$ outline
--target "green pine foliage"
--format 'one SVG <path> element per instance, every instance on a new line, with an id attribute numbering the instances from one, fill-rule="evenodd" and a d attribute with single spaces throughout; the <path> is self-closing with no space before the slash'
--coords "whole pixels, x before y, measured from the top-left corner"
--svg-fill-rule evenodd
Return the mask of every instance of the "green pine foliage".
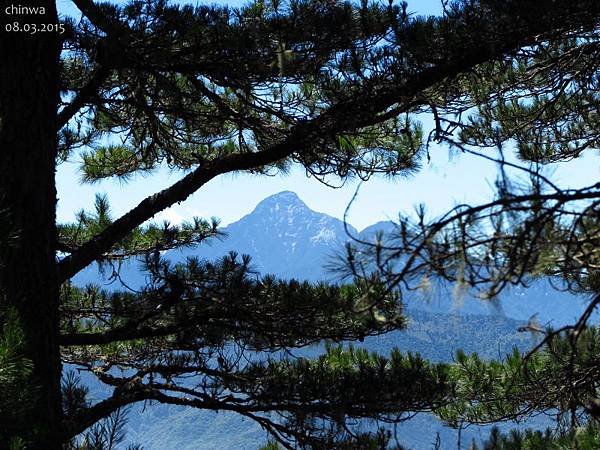
<path id="1" fill-rule="evenodd" d="M 176 225 L 165 221 L 161 224 L 153 223 L 135 228 L 98 261 L 105 263 L 117 263 L 127 258 L 146 255 L 150 252 L 158 252 L 171 249 L 189 247 L 203 242 L 211 238 L 218 238 L 222 236 L 218 229 L 219 222 L 215 217 L 209 221 L 199 218 L 194 218 L 190 221 Z M 58 248 L 65 253 L 69 253 L 114 223 L 106 195 L 97 194 L 95 199 L 94 212 L 90 213 L 83 210 L 77 213 L 76 223 L 58 225 Z"/>
<path id="2" fill-rule="evenodd" d="M 16 450 L 22 448 L 19 438 L 10 438 L 10 432 L 14 432 L 28 415 L 32 398 L 35 394 L 35 381 L 32 377 L 32 362 L 26 358 L 24 351 L 24 335 L 18 315 L 12 308 L 2 313 L 2 321 L 3 325 L 0 335 L 0 420 L 2 426 L 0 430 L 0 443 Z"/>
<path id="3" fill-rule="evenodd" d="M 549 338 L 542 341 L 538 350 L 523 354 L 516 350 L 501 361 L 485 361 L 475 355 L 457 354 L 456 363 L 450 367 L 449 378 L 454 382 L 456 401 L 437 410 L 439 417 L 457 427 L 460 423 L 483 424 L 512 420 L 520 421 L 526 418 L 541 414 L 555 416 L 559 424 L 574 433 L 586 424 L 590 424 L 589 433 L 598 433 L 593 422 L 592 404 L 598 396 L 600 385 L 596 374 L 599 354 L 600 336 L 597 328 L 592 327 L 568 333 L 548 334 Z"/>
<path id="4" fill-rule="evenodd" d="M 588 322 L 598 302 L 598 215 L 600 200 L 599 185 L 562 190 L 544 175 L 541 164 L 566 161 L 598 145 L 598 79 L 600 4 L 595 0 L 459 0 L 445 3 L 440 17 L 415 17 L 406 3 L 297 0 L 252 1 L 241 7 L 172 4 L 164 0 L 136 1 L 116 4 L 74 0 L 82 20 L 64 19 L 62 36 L 29 36 L 20 43 L 29 49 L 16 55 L 12 44 L 0 49 L 9 58 L 0 67 L 0 141 L 3 146 L 0 183 L 0 238 L 0 415 L 6 423 L 3 439 L 13 447 L 111 449 L 123 440 L 124 407 L 141 401 L 233 412 L 258 422 L 281 446 L 315 448 L 383 448 L 394 445 L 386 431 L 352 436 L 346 427 L 350 419 L 402 420 L 404 412 L 433 411 L 454 426 L 511 419 L 554 410 L 567 419 L 574 434 L 562 436 L 514 433 L 505 438 L 494 432 L 489 445 L 522 446 L 547 439 L 593 442 L 594 427 L 578 432 L 595 414 L 589 406 L 598 398 L 598 332 Z M 347 284 L 312 284 L 254 274 L 249 257 L 232 254 L 213 262 L 192 259 L 173 265 L 160 253 L 219 237 L 218 221 L 197 218 L 179 225 L 148 222 L 159 212 L 187 198 L 215 178 L 228 173 L 281 174 L 298 165 L 323 183 L 414 173 L 431 153 L 433 142 L 498 163 L 497 198 L 483 206 L 459 205 L 441 218 L 429 220 L 421 209 L 415 220 L 401 217 L 395 243 L 355 243 L 348 247 Z M 527 285 L 543 275 L 560 279 L 566 289 L 590 295 L 590 306 L 577 324 L 553 332 L 530 323 L 526 328 L 543 339 L 532 354 L 513 353 L 501 362 L 459 353 L 454 364 L 432 364 L 409 352 L 377 355 L 339 344 L 404 328 L 403 302 L 437 278 L 455 283 L 457 292 L 472 290 L 491 301 L 510 284 Z M 111 178 L 123 182 L 165 168 L 182 176 L 174 185 L 149 196 L 118 219 L 112 216 L 106 196 L 97 196 L 92 212 L 80 211 L 73 223 L 55 224 L 54 172 L 64 161 L 77 161 L 84 184 Z M 75 287 L 70 279 L 93 262 L 110 269 L 118 282 L 121 261 L 133 257 L 145 263 L 148 284 L 137 292 L 125 286 L 109 293 L 96 286 Z M 85 386 L 66 374 L 60 387 L 61 362 L 94 376 L 111 390 L 107 398 L 92 404 Z M 27 62 L 36 62 L 36 76 L 26 80 L 39 98 L 31 99 L 3 80 L 14 80 L 13 65 L 29 76 Z M 320 357 L 308 359 L 286 357 L 289 351 L 324 341 L 332 343 Z M 11 268 L 32 260 L 37 270 L 25 288 L 17 284 Z M 34 183 L 33 175 L 46 184 L 38 199 L 31 190 L 21 199 L 18 183 Z M 25 130 L 35 116 L 41 133 L 15 137 L 14 128 Z M 506 146 L 516 144 L 519 162 L 506 162 Z M 527 174 L 527 184 L 513 182 L 506 168 Z M 45 74 L 59 74 L 41 87 L 40 60 Z M 27 408 L 38 408 L 34 424 L 28 424 Z M 55 22 L 53 2 L 41 0 Z M 24 229 L 14 231 L 10 218 L 17 217 Z"/>
<path id="5" fill-rule="evenodd" d="M 538 431 L 527 430 L 523 432 L 514 430 L 507 434 L 500 433 L 498 428 L 493 428 L 487 440 L 483 443 L 481 447 L 474 443 L 470 448 L 472 450 L 566 450 L 575 448 L 582 450 L 593 450 L 600 446 L 600 432 L 597 425 L 591 425 L 562 433 L 554 433 L 549 429 L 544 432 Z"/>

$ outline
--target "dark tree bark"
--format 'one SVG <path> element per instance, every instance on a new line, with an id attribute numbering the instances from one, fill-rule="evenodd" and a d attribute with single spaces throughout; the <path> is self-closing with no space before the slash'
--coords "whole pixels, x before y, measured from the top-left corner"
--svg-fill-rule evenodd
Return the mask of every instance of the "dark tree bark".
<path id="1" fill-rule="evenodd" d="M 1 433 L 20 437 L 25 440 L 27 449 L 60 449 L 58 434 L 61 421 L 60 377 L 61 369 L 58 341 L 58 289 L 55 253 L 56 228 L 55 223 L 56 198 L 55 179 L 55 161 L 57 148 L 56 127 L 60 42 L 58 33 L 44 32 L 33 34 L 6 31 L 5 23 L 34 24 L 57 24 L 57 16 L 54 2 L 49 0 L 27 2 L 28 6 L 44 7 L 46 14 L 11 16 L 5 15 L 5 8 L 11 2 L 1 1 L 2 28 L 0 35 L 0 210 L 4 210 L 11 228 L 18 238 L 9 242 L 6 236 L 0 237 L 0 299 L 3 312 L 12 307 L 18 314 L 25 338 L 24 356 L 34 364 L 31 381 L 36 388 L 23 423 L 17 423 L 11 431 Z"/>

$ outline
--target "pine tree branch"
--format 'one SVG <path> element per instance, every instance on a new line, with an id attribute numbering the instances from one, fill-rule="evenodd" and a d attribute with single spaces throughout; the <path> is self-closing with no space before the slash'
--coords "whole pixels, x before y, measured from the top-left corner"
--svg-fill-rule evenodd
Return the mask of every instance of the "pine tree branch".
<path id="1" fill-rule="evenodd" d="M 528 16 L 519 18 L 522 22 L 500 29 L 490 16 L 490 41 L 483 39 L 473 42 L 459 42 L 461 47 L 453 49 L 446 60 L 414 74 L 397 75 L 394 80 L 384 83 L 377 89 L 365 88 L 352 99 L 338 103 L 314 119 L 297 123 L 286 138 L 262 152 L 229 155 L 202 165 L 181 180 L 165 190 L 148 197 L 102 232 L 59 263 L 59 282 L 64 282 L 106 252 L 117 242 L 133 229 L 159 212 L 175 203 L 183 201 L 209 181 L 222 174 L 238 171 L 257 169 L 277 162 L 294 155 L 304 155 L 321 142 L 331 139 L 339 134 L 379 123 L 387 118 L 386 112 L 395 105 L 395 111 L 399 114 L 414 106 L 415 96 L 438 83 L 463 73 L 484 62 L 506 56 L 524 46 L 533 44 L 541 39 L 540 35 L 561 33 L 568 28 L 594 26 L 600 16 L 600 6 L 593 10 L 585 10 L 586 21 L 580 15 L 584 13 L 576 8 L 570 17 L 561 16 L 560 20 L 551 13 L 540 18 L 531 16 L 531 7 Z M 457 42 L 453 40 L 446 45 L 456 46 Z M 557 5 L 552 5 L 552 11 L 556 13 Z"/>
<path id="2" fill-rule="evenodd" d="M 61 335 L 59 339 L 59 345 L 64 346 L 80 346 L 103 345 L 123 341 L 127 341 L 139 339 L 146 339 L 169 336 L 180 330 L 181 324 L 169 324 L 171 325 L 153 328 L 149 327 L 137 327 L 128 325 L 104 332 L 98 333 L 77 333 Z"/>
<path id="3" fill-rule="evenodd" d="M 117 23 L 113 19 L 108 17 L 98 6 L 96 3 L 91 0 L 72 0 L 73 2 L 86 18 L 95 26 L 107 34 L 112 30 L 123 26 L 123 24 Z"/>
<path id="4" fill-rule="evenodd" d="M 299 153 L 310 148 L 312 142 L 348 129 L 352 129 L 351 125 L 364 126 L 377 123 L 378 118 L 375 113 L 383 111 L 391 104 L 396 103 L 393 99 L 403 90 L 400 89 L 383 93 L 376 98 L 364 95 L 362 108 L 374 113 L 371 117 L 363 116 L 361 121 L 359 113 L 353 116 L 348 111 L 356 111 L 357 100 L 334 107 L 327 113 L 310 122 L 302 123 L 296 126 L 290 136 L 281 143 L 261 152 L 231 155 L 201 166 L 172 186 L 145 199 L 130 211 L 118 219 L 104 231 L 81 246 L 78 250 L 59 262 L 59 282 L 64 282 L 98 258 L 132 230 L 164 209 L 184 200 L 208 182 L 219 175 L 231 172 L 255 169 L 271 164 L 291 156 L 294 152 Z M 429 74 L 423 77 L 420 84 L 416 79 L 412 86 L 430 85 L 445 78 L 447 71 L 438 71 L 437 74 Z M 337 115 L 344 118 L 340 121 L 332 117 Z M 402 107 L 395 108 L 400 112 Z M 409 99 L 408 104 L 414 105 Z M 426 79 L 430 83 L 423 83 Z"/>
<path id="5" fill-rule="evenodd" d="M 106 50 L 119 53 L 118 58 L 114 58 L 115 55 L 107 54 L 103 55 L 103 59 L 98 61 L 99 65 L 92 73 L 89 80 L 86 85 L 79 90 L 71 102 L 66 105 L 59 113 L 57 119 L 57 131 L 61 130 L 76 113 L 97 94 L 99 88 L 109 75 L 111 63 L 115 60 L 120 60 L 125 49 L 121 48 L 123 41 L 122 36 L 128 29 L 127 24 L 116 20 L 108 16 L 91 0 L 73 0 L 76 6 L 91 23 L 106 34 L 106 37 L 102 39 L 99 43 Z"/>
<path id="6" fill-rule="evenodd" d="M 250 260 L 238 261 L 234 255 L 215 263 L 190 261 L 187 266 L 179 265 L 174 270 L 152 268 L 153 288 L 136 295 L 110 294 L 95 291 L 89 296 L 84 289 L 71 286 L 64 289 L 62 300 L 66 331 L 59 339 L 64 355 L 73 355 L 73 361 L 85 363 L 85 359 L 78 359 L 78 350 L 67 348 L 125 342 L 135 347 L 135 341 L 143 343 L 145 349 L 153 348 L 162 351 L 167 348 L 175 352 L 199 346 L 206 336 L 212 336 L 206 345 L 219 347 L 232 341 L 259 351 L 302 347 L 325 340 L 337 342 L 363 338 L 403 328 L 405 324 L 401 306 L 394 295 L 380 297 L 377 289 L 370 285 L 367 291 L 359 285 L 330 286 L 277 280 L 268 276 L 257 280 L 249 269 Z M 377 304 L 377 314 L 356 311 L 366 302 Z M 111 316 L 111 323 L 99 319 Z"/>
<path id="7" fill-rule="evenodd" d="M 158 367 L 150 367 L 146 370 L 139 370 L 130 377 L 119 377 L 109 374 L 110 366 L 91 369 L 100 381 L 116 388 L 110 398 L 82 410 L 78 415 L 67 419 L 66 433 L 71 437 L 121 407 L 144 400 L 154 400 L 164 404 L 187 406 L 202 409 L 231 411 L 257 419 L 254 414 L 278 411 L 293 417 L 312 417 L 318 420 L 333 420 L 342 423 L 349 417 L 361 419 L 376 417 L 387 422 L 397 422 L 403 419 L 396 414 L 403 411 L 420 412 L 446 405 L 453 388 L 448 377 L 448 364 L 428 364 L 418 356 L 395 353 L 388 359 L 360 350 L 329 349 L 319 360 L 308 362 L 302 359 L 251 363 L 241 369 L 211 370 L 199 366 L 196 373 L 207 375 L 209 379 L 228 380 L 226 391 L 215 391 L 210 382 L 192 387 L 177 384 L 176 377 L 190 372 L 188 367 L 169 366 L 166 374 Z M 296 436 L 297 428 L 289 422 L 280 429 L 282 436 Z M 305 438 L 319 440 L 318 435 Z"/>
<path id="8" fill-rule="evenodd" d="M 162 393 L 158 387 L 139 383 L 138 385 L 132 384 L 121 389 L 116 389 L 116 394 L 84 410 L 76 417 L 67 417 L 64 422 L 66 425 L 62 435 L 65 440 L 75 437 L 100 420 L 122 407 L 143 401 L 156 401 L 162 404 L 193 407 L 193 408 L 216 411 L 230 411 L 242 414 L 257 412 L 274 411 L 275 407 L 245 406 L 216 400 L 203 395 L 204 398 L 178 397 Z"/>
<path id="9" fill-rule="evenodd" d="M 110 71 L 107 66 L 101 65 L 93 71 L 87 84 L 80 89 L 72 100 L 58 113 L 57 122 L 57 131 L 63 128 L 68 122 L 80 109 L 96 95 L 99 88 L 108 76 Z"/>

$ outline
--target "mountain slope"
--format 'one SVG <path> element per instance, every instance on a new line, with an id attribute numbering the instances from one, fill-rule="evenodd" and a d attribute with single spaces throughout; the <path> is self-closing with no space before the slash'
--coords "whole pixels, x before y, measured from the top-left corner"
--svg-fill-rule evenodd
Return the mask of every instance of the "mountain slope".
<path id="1" fill-rule="evenodd" d="M 330 278 L 322 268 L 332 256 L 334 250 L 342 249 L 348 238 L 345 232 L 343 222 L 325 214 L 313 211 L 292 192 L 284 191 L 266 198 L 258 204 L 251 213 L 222 229 L 228 236 L 222 241 L 213 241 L 208 245 L 191 250 L 187 249 L 180 252 L 170 252 L 167 256 L 180 260 L 182 256 L 197 255 L 210 260 L 224 255 L 231 251 L 252 256 L 255 269 L 265 274 L 272 273 L 284 278 L 300 277 L 312 281 Z M 357 231 L 350 225 L 348 230 L 355 235 Z"/>

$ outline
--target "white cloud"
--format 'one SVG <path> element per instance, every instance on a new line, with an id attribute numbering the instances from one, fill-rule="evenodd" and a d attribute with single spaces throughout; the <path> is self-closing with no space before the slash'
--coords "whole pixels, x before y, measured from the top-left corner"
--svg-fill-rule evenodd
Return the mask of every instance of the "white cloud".
<path id="1" fill-rule="evenodd" d="M 174 208 L 168 208 L 155 215 L 153 221 L 159 223 L 164 221 L 168 221 L 172 224 L 179 224 L 188 219 L 177 212 L 172 209 Z"/>

